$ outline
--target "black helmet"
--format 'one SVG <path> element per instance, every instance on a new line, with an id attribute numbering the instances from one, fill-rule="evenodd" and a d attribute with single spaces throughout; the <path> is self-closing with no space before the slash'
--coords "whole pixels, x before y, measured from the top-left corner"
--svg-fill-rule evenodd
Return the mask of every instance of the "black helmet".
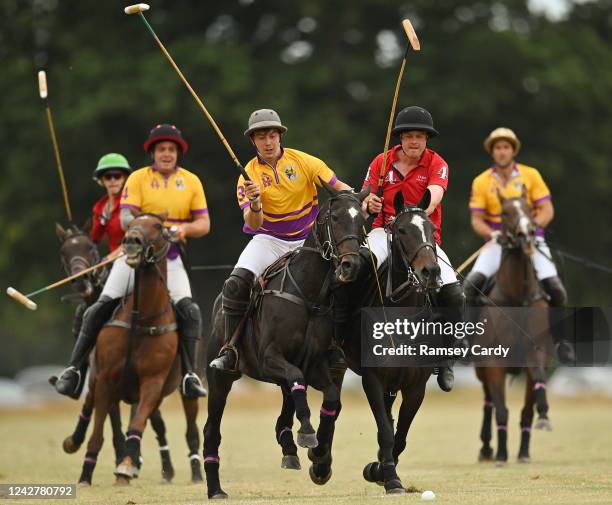
<path id="1" fill-rule="evenodd" d="M 431 138 L 438 135 L 438 131 L 434 129 L 432 115 L 424 108 L 417 106 L 409 106 L 399 112 L 396 118 L 395 125 L 392 131 L 393 134 L 398 134 L 404 131 L 412 131 L 414 130 L 427 132 Z"/>
<path id="2" fill-rule="evenodd" d="M 158 124 L 151 130 L 147 139 L 144 143 L 144 151 L 147 152 L 158 142 L 163 141 L 171 141 L 177 144 L 182 154 L 186 153 L 188 149 L 188 144 L 183 137 L 181 131 L 176 128 L 176 126 L 169 124 Z"/>

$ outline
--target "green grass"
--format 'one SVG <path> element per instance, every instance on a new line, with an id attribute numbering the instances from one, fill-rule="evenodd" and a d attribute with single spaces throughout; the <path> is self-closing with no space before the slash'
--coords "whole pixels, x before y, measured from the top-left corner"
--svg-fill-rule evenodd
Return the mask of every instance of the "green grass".
<path id="1" fill-rule="evenodd" d="M 477 462 L 482 399 L 479 390 L 460 391 L 447 394 L 429 392 L 411 430 L 407 449 L 401 458 L 398 470 L 405 487 L 413 486 L 419 490 L 431 489 L 438 495 L 435 503 L 487 505 L 507 504 L 576 505 L 612 503 L 612 400 L 592 397 L 572 400 L 551 397 L 551 415 L 554 432 L 533 431 L 531 454 L 533 462 L 524 466 L 516 463 L 519 435 L 518 422 L 523 385 L 516 381 L 509 389 L 509 447 L 511 459 L 504 468 Z M 364 464 L 375 459 L 377 449 L 374 422 L 364 398 L 355 393 L 345 395 L 343 411 L 337 427 L 334 451 L 334 474 L 327 486 L 317 487 L 308 478 L 308 462 L 305 450 L 300 449 L 302 471 L 280 470 L 281 452 L 274 439 L 274 426 L 281 395 L 269 388 L 250 385 L 231 394 L 222 429 L 221 470 L 222 485 L 235 503 L 348 505 L 381 503 L 385 500 L 408 503 L 421 503 L 420 492 L 398 497 L 384 497 L 382 488 L 364 481 L 361 475 Z M 63 439 L 72 429 L 80 407 L 75 402 L 67 402 L 38 409 L 0 412 L 0 483 L 75 483 L 80 473 L 84 448 L 74 455 L 64 454 L 60 446 Z M 193 504 L 206 502 L 205 485 L 190 485 L 186 445 L 184 439 L 185 426 L 178 400 L 174 397 L 165 404 L 164 411 L 176 474 L 173 485 L 160 485 L 160 465 L 155 438 L 148 427 L 143 442 L 144 465 L 140 477 L 128 488 L 114 487 L 112 442 L 109 427 L 106 432 L 106 443 L 98 462 L 92 488 L 78 488 L 76 503 L 121 505 L 139 504 Z M 318 412 L 320 395 L 310 394 L 311 411 Z M 9 503 L 75 503 L 71 501 L 9 501 Z M 204 424 L 206 408 L 203 404 L 199 420 L 200 430 Z"/>

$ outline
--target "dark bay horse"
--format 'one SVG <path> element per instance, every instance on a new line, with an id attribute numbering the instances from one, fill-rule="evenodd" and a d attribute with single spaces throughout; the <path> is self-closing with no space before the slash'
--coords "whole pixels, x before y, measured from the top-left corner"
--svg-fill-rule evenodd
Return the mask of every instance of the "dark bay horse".
<path id="1" fill-rule="evenodd" d="M 548 357 L 552 349 L 552 342 L 548 328 L 548 305 L 546 296 L 538 281 L 531 257 L 535 251 L 535 226 L 532 215 L 532 210 L 526 200 L 526 189 L 523 185 L 522 197 L 505 199 L 498 193 L 502 208 L 502 229 L 499 241 L 502 246 L 500 267 L 495 277 L 495 283 L 480 313 L 480 319 L 489 321 L 487 329 L 477 343 L 486 346 L 501 343 L 515 349 L 524 348 L 526 379 L 525 398 L 520 420 L 521 437 L 518 462 L 530 462 L 529 447 L 535 404 L 539 415 L 535 428 L 550 431 L 552 427 L 548 418 L 548 405 L 546 395 L 546 369 Z M 485 399 L 481 432 L 480 436 L 482 444 L 479 454 L 479 461 L 493 461 L 493 450 L 490 445 L 492 434 L 492 417 L 494 409 L 497 428 L 497 449 L 495 460 L 499 466 L 505 464 L 508 458 L 507 445 L 508 412 L 505 399 L 506 374 L 515 371 L 507 365 L 493 360 L 479 363 L 476 369 L 476 374 L 483 387 Z M 522 307 L 526 309 L 521 316 L 522 324 L 514 320 L 516 312 L 506 314 L 498 306 L 513 307 Z"/>
<path id="2" fill-rule="evenodd" d="M 240 371 L 257 380 L 275 383 L 281 387 L 286 398 L 290 398 L 300 425 L 296 442 L 303 447 L 328 447 L 340 402 L 340 392 L 332 380 L 326 356 L 334 330 L 332 316 L 332 284 L 353 282 L 359 268 L 359 247 L 363 240 L 365 220 L 361 212 L 361 203 L 370 190 L 365 190 L 358 194 L 344 191 L 339 192 L 324 184 L 331 196 L 319 213 L 303 247 L 286 257 L 282 266 L 273 265 L 269 270 L 265 286 L 257 290 L 245 327 L 245 332 L 238 346 Z M 220 426 L 227 398 L 237 374 L 228 374 L 209 367 L 207 373 L 209 388 L 208 417 L 204 430 L 204 461 L 209 499 L 227 498 L 227 494 L 222 490 L 219 477 L 219 448 L 221 440 Z M 223 342 L 224 322 L 219 295 L 213 309 L 213 329 L 208 348 L 209 363 L 217 354 Z M 306 394 L 307 384 L 323 392 L 324 397 L 318 431 L 312 428 Z M 281 435 L 295 447 L 291 429 L 286 427 Z"/>
<path id="3" fill-rule="evenodd" d="M 170 246 L 163 225 L 163 217 L 151 214 L 141 214 L 132 221 L 124 238 L 123 245 L 128 265 L 135 269 L 133 293 L 127 297 L 126 303 L 119 307 L 113 319 L 98 335 L 95 353 L 94 428 L 88 444 L 86 458 L 94 465 L 103 443 L 103 424 L 109 409 L 121 400 L 137 404 L 136 412 L 129 424 L 126 437 L 124 454 L 115 472 L 118 484 L 125 484 L 138 475 L 141 439 L 148 417 L 159 407 L 164 396 L 171 394 L 178 386 L 180 379 L 177 326 L 167 287 L 166 255 Z"/>
<path id="4" fill-rule="evenodd" d="M 344 347 L 350 368 L 362 377 L 362 384 L 377 425 L 377 437 L 379 448 L 377 461 L 367 464 L 362 473 L 366 480 L 384 486 L 387 494 L 400 494 L 406 492 L 396 470 L 399 457 L 406 447 L 406 438 L 411 424 L 423 401 L 427 381 L 434 370 L 428 366 L 380 367 L 362 367 L 361 344 L 361 319 L 359 313 L 355 313 Z M 384 307 L 422 307 L 428 303 L 429 294 L 440 287 L 440 268 L 437 263 L 434 236 L 434 227 L 424 211 L 429 205 L 431 196 L 428 190 L 416 207 L 405 206 L 401 190 L 394 201 L 397 216 L 389 225 L 391 236 L 389 261 L 380 267 L 380 285 L 382 292 L 390 293 Z M 381 307 L 381 300 L 376 280 L 371 272 L 358 282 L 351 305 L 355 307 Z M 310 469 L 311 478 L 318 484 L 327 482 L 326 476 L 331 474 L 331 458 L 322 457 L 314 461 Z M 402 398 L 395 435 L 391 410 L 399 390 Z"/>
<path id="5" fill-rule="evenodd" d="M 96 244 L 90 238 L 85 226 L 83 230 L 74 225 L 65 229 L 56 223 L 56 232 L 61 244 L 60 249 L 61 262 L 66 275 L 73 275 L 99 262 L 100 258 Z M 76 337 L 79 331 L 84 310 L 98 299 L 108 272 L 105 268 L 91 272 L 71 285 L 75 295 L 68 295 L 65 299 L 76 299 L 80 302 L 76 309 L 73 333 Z M 187 427 L 186 437 L 189 450 L 192 483 L 203 481 L 201 460 L 199 453 L 200 441 L 197 417 L 199 407 L 197 399 L 186 399 L 181 396 Z M 65 438 L 62 445 L 65 452 L 71 454 L 79 450 L 84 440 L 93 412 L 96 375 L 94 368 L 89 376 L 88 391 L 76 425 L 72 434 Z M 166 427 L 160 410 L 156 409 L 149 418 L 159 444 L 162 480 L 169 483 L 175 474 L 166 436 Z M 110 406 L 108 413 L 112 427 L 116 464 L 121 461 L 124 451 L 125 437 L 122 430 L 119 403 Z M 95 463 L 95 458 L 86 455 L 79 481 L 79 485 L 91 485 Z M 203 376 L 203 369 L 205 348 L 201 346 L 199 354 L 199 373 Z M 81 372 L 84 379 L 86 368 Z"/>

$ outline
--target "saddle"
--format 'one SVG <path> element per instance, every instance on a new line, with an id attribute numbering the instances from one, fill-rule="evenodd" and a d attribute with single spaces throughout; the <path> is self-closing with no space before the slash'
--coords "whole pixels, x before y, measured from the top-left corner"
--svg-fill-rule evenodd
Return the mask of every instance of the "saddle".
<path id="1" fill-rule="evenodd" d="M 116 317 L 118 313 L 125 305 L 122 303 L 115 308 L 111 317 L 105 324 L 104 327 L 118 327 L 133 331 L 134 335 L 151 336 L 158 336 L 171 331 L 176 331 L 178 327 L 175 314 L 175 321 L 166 325 L 152 326 L 146 326 L 138 325 L 134 326 L 129 322 L 122 321 Z M 171 305 L 173 312 L 175 309 L 173 304 Z"/>

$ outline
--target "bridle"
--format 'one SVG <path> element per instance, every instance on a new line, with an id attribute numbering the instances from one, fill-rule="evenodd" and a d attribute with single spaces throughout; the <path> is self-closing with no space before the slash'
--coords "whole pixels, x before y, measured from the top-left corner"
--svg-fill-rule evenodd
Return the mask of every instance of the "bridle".
<path id="1" fill-rule="evenodd" d="M 60 255 L 62 266 L 67 275 L 72 275 L 88 268 L 96 264 L 100 261 L 99 251 L 95 243 L 89 238 L 88 234 L 75 227 L 68 230 L 68 233 L 62 243 L 61 247 L 62 249 Z M 86 255 L 77 254 L 71 255 L 68 250 L 63 250 L 64 246 L 68 241 L 75 240 L 82 237 L 86 240 L 90 252 Z M 102 284 L 102 276 L 98 274 L 98 270 L 89 273 L 85 276 L 93 286 L 98 286 Z M 65 258 L 69 255 L 69 259 Z"/>
<path id="2" fill-rule="evenodd" d="M 348 234 L 336 241 L 333 235 L 331 222 L 332 212 L 332 207 L 334 202 L 343 198 L 347 198 L 355 201 L 360 206 L 359 200 L 355 194 L 351 193 L 341 193 L 330 197 L 328 208 L 321 221 L 318 215 L 313 225 L 313 234 L 317 250 L 326 261 L 332 260 L 336 265 L 342 262 L 343 258 L 350 256 L 359 256 L 359 252 L 350 252 L 339 253 L 338 249 L 340 245 L 349 240 L 356 240 L 358 246 L 363 243 L 365 235 L 361 229 L 358 234 Z M 321 232 L 319 226 L 323 228 L 322 232 L 324 237 L 323 241 L 318 237 Z"/>
<path id="3" fill-rule="evenodd" d="M 122 246 L 128 258 L 140 253 L 140 261 L 138 266 L 143 266 L 156 265 L 165 258 L 171 245 L 170 234 L 163 226 L 163 221 L 158 215 L 150 213 L 142 213 L 133 220 L 135 221 L 142 218 L 149 217 L 156 218 L 159 222 L 158 227 L 160 233 L 153 239 L 148 239 L 145 235 L 143 228 L 137 224 L 130 226 L 122 241 Z M 163 246 L 156 251 L 156 246 L 163 241 Z"/>
<path id="4" fill-rule="evenodd" d="M 420 214 L 427 218 L 424 210 L 418 207 L 403 207 L 405 208 L 385 225 L 385 230 L 387 234 L 387 245 L 389 252 L 386 294 L 386 298 L 395 303 L 401 301 L 412 289 L 418 293 L 426 293 L 435 288 L 427 288 L 420 280 L 411 264 L 423 249 L 430 248 L 437 259 L 437 253 L 435 244 L 427 240 L 420 244 L 410 256 L 406 250 L 402 241 L 395 236 L 398 234 L 398 224 L 401 217 L 407 215 Z M 393 290 L 392 284 L 392 275 L 394 266 L 393 253 L 393 248 L 394 242 L 398 244 L 399 253 L 403 266 L 407 273 L 407 280 Z M 400 294 L 400 298 L 395 298 Z"/>

